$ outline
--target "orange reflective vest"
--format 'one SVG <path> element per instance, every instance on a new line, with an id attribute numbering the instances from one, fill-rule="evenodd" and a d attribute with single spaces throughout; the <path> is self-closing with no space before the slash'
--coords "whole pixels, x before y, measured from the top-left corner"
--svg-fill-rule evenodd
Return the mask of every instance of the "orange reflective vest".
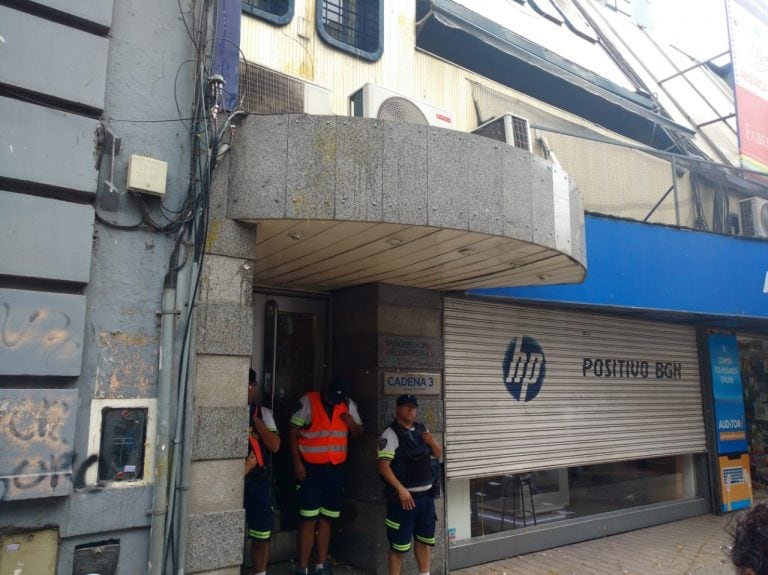
<path id="1" fill-rule="evenodd" d="M 260 446 L 259 441 L 252 432 L 249 435 L 249 441 L 253 452 L 257 460 L 257 467 L 264 467 L 264 463 L 262 451 Z"/>
<path id="2" fill-rule="evenodd" d="M 300 430 L 298 440 L 298 448 L 305 462 L 315 464 L 340 464 L 346 460 L 347 448 L 348 425 L 341 420 L 341 414 L 349 412 L 347 405 L 343 402 L 334 406 L 331 420 L 329 420 L 320 392 L 314 391 L 307 394 L 311 408 L 311 422 L 309 428 Z"/>

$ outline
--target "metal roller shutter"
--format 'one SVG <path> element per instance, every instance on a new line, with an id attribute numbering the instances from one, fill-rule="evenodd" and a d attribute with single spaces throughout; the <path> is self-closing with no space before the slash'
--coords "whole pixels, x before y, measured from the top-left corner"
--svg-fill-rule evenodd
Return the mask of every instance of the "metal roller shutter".
<path id="1" fill-rule="evenodd" d="M 706 451 L 695 332 L 689 327 L 569 311 L 538 309 L 501 303 L 447 297 L 444 306 L 446 437 L 446 470 L 448 478 L 465 478 Z"/>

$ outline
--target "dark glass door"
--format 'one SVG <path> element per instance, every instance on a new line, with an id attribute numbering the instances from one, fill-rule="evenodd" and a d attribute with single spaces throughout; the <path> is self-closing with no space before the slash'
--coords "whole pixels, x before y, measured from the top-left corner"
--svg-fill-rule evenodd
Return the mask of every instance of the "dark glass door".
<path id="1" fill-rule="evenodd" d="M 289 420 L 301 396 L 309 391 L 321 388 L 326 377 L 326 300 L 267 295 L 264 305 L 263 338 L 262 403 L 273 410 L 282 441 L 280 451 L 273 456 L 272 490 L 275 509 L 271 562 L 286 560 L 292 556 L 298 519 L 292 463 L 288 438 Z"/>

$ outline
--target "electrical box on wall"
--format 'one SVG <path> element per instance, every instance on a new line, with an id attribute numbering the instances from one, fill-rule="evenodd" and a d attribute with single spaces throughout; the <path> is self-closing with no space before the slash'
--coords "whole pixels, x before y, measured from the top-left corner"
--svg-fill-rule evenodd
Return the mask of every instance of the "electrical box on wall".
<path id="1" fill-rule="evenodd" d="M 133 154 L 129 156 L 128 165 L 127 189 L 132 191 L 162 196 L 166 194 L 167 163 L 163 161 L 140 155 Z"/>
<path id="2" fill-rule="evenodd" d="M 0 575 L 46 574 L 55 572 L 58 549 L 58 532 L 55 528 L 42 530 L 3 535 L 0 539 Z"/>
<path id="3" fill-rule="evenodd" d="M 83 544 L 76 547 L 73 558 L 73 575 L 115 575 L 119 558 L 120 546 L 119 540 L 109 540 L 103 542 Z"/>

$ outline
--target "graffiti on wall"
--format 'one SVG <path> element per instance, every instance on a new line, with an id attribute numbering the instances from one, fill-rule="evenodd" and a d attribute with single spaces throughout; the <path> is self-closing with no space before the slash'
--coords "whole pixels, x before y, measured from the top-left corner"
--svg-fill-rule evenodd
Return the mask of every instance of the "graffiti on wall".
<path id="1" fill-rule="evenodd" d="M 0 289 L 0 375 L 76 376 L 80 374 L 85 312 L 85 297 L 80 295 L 5 289 Z"/>
<path id="2" fill-rule="evenodd" d="M 73 463 L 75 456 L 73 445 L 78 394 L 77 390 L 1 389 L 0 394 L 0 500 L 12 500 L 66 495 L 72 492 Z"/>

